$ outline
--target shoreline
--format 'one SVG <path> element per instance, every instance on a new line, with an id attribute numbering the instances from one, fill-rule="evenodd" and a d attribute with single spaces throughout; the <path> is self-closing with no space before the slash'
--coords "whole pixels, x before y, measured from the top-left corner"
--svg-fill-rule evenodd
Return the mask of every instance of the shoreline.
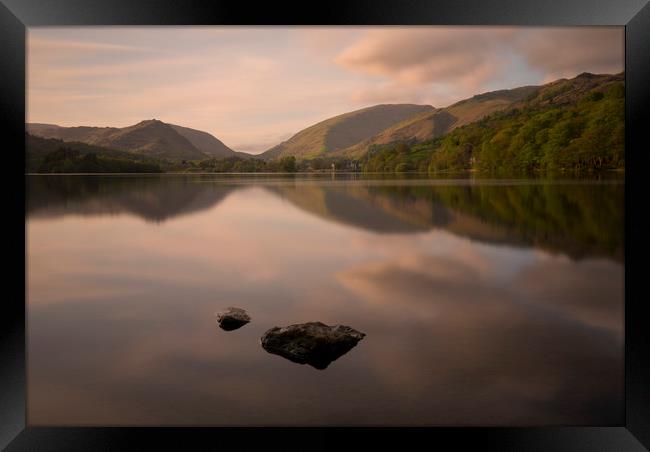
<path id="1" fill-rule="evenodd" d="M 468 170 L 456 172 L 439 172 L 435 173 L 423 172 L 355 172 L 351 171 L 307 172 L 172 172 L 119 172 L 115 173 L 111 172 L 75 173 L 43 173 L 31 172 L 23 174 L 26 176 L 79 176 L 112 175 L 128 176 L 129 175 L 139 176 L 148 175 L 224 175 L 261 175 L 265 176 L 274 175 L 284 176 L 309 175 L 325 176 L 348 175 L 357 175 L 361 176 L 374 175 L 394 176 L 425 175 L 429 178 L 445 177 L 450 176 L 470 176 L 481 175 L 490 178 L 525 177 L 542 177 L 554 175 L 573 175 L 579 177 L 600 175 L 607 174 L 614 174 L 625 175 L 625 168 L 621 169 L 609 169 L 579 172 L 567 171 L 560 171 L 553 173 L 534 172 L 530 173 L 497 174 L 482 172 L 478 170 Z"/>

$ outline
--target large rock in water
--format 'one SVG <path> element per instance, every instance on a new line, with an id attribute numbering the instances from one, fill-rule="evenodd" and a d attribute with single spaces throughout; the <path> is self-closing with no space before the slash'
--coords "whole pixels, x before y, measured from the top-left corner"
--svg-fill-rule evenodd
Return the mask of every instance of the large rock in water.
<path id="1" fill-rule="evenodd" d="M 224 330 L 229 331 L 237 329 L 250 322 L 251 318 L 246 311 L 240 308 L 233 307 L 229 307 L 224 310 L 216 313 L 217 321 L 220 327 Z"/>
<path id="2" fill-rule="evenodd" d="M 304 364 L 308 364 L 317 369 L 325 369 L 330 363 L 346 353 L 351 349 L 356 346 L 359 341 L 364 338 L 365 334 L 343 325 L 328 326 L 320 322 L 311 322 L 302 324 L 291 325 L 286 327 L 274 327 L 267 331 L 261 339 L 261 345 L 267 352 L 279 355 L 293 362 Z"/>

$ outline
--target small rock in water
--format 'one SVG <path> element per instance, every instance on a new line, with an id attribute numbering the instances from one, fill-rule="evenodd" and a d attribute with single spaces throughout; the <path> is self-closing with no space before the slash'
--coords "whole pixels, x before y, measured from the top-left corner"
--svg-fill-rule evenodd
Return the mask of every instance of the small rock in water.
<path id="1" fill-rule="evenodd" d="M 267 331 L 261 339 L 261 345 L 267 352 L 281 356 L 293 362 L 301 364 L 308 364 L 317 369 L 325 369 L 330 363 L 346 353 L 351 349 L 356 346 L 359 341 L 364 338 L 365 334 L 343 325 L 328 326 L 320 322 L 311 322 L 302 324 L 291 325 L 286 327 L 274 327 Z"/>
<path id="2" fill-rule="evenodd" d="M 231 331 L 237 329 L 250 322 L 251 318 L 246 311 L 240 308 L 229 307 L 224 310 L 217 313 L 216 312 L 217 322 L 222 329 L 227 331 Z"/>

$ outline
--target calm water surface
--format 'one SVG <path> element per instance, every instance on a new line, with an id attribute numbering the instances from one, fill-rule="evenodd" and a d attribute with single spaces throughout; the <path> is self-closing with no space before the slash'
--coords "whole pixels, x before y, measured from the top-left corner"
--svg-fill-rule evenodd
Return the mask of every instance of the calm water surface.
<path id="1" fill-rule="evenodd" d="M 32 425 L 609 425 L 623 421 L 623 181 L 425 180 L 258 176 L 29 176 L 27 216 L 28 302 L 28 423 Z M 264 352 L 259 339 L 269 328 L 312 321 L 348 325 L 367 334 L 357 346 L 322 371 Z M 230 305 L 247 309 L 253 322 L 229 333 L 216 327 L 214 312 Z"/>

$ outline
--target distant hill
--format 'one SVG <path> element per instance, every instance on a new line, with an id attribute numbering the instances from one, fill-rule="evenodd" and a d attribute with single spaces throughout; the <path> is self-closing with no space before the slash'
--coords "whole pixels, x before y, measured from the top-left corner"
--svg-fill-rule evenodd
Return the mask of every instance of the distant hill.
<path id="1" fill-rule="evenodd" d="M 421 113 L 435 111 L 434 107 L 427 105 L 399 104 L 393 105 L 379 105 L 339 115 L 318 123 L 299 132 L 286 141 L 270 149 L 258 156 L 264 159 L 274 159 L 289 156 L 294 156 L 298 159 L 309 159 L 330 154 L 335 151 L 347 148 L 377 134 L 383 130 L 401 121 Z"/>
<path id="2" fill-rule="evenodd" d="M 69 142 L 78 142 L 131 152 L 151 157 L 181 160 L 200 160 L 210 157 L 227 157 L 240 154 L 229 148 L 216 138 L 208 133 L 152 119 L 143 121 L 131 126 L 122 128 L 106 127 L 65 127 L 49 124 L 27 123 L 27 131 L 31 134 L 45 138 L 54 138 Z"/>

